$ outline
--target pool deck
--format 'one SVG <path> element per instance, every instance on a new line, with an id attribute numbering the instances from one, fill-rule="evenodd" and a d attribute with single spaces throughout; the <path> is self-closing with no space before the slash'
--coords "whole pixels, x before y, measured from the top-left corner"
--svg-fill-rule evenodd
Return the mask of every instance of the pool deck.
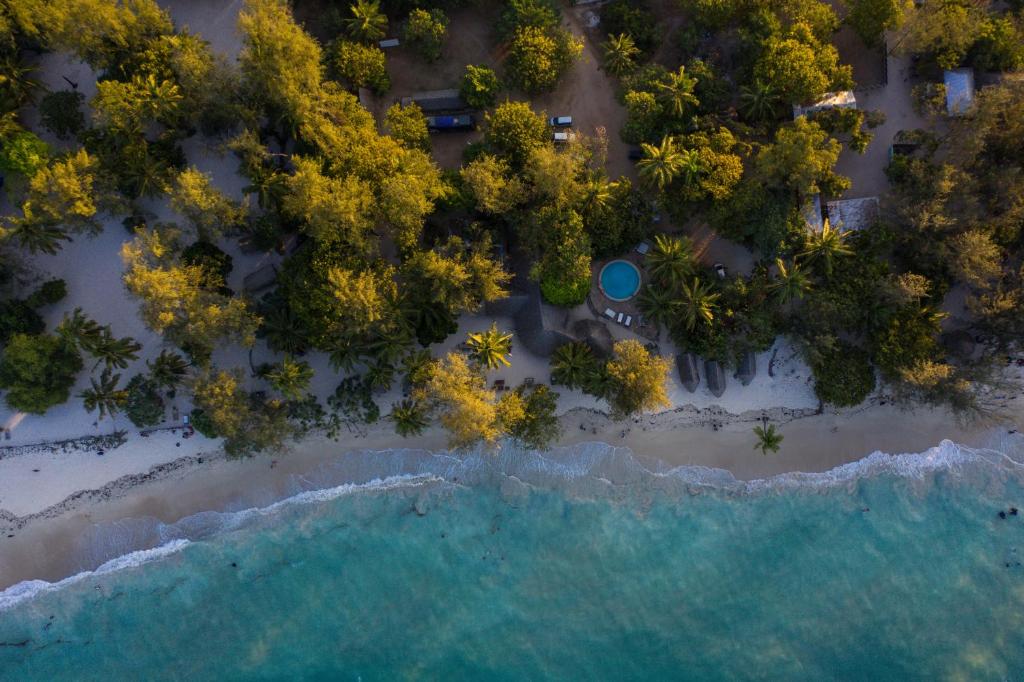
<path id="1" fill-rule="evenodd" d="M 599 319 L 612 325 L 622 326 L 604 315 L 604 311 L 609 308 L 618 313 L 632 316 L 633 320 L 629 330 L 645 338 L 657 340 L 659 332 L 656 326 L 648 325 L 641 327 L 638 323 L 641 312 L 637 302 L 637 295 L 625 301 L 615 301 L 605 295 L 600 282 L 600 274 L 603 268 L 609 263 L 620 260 L 629 262 L 636 267 L 640 274 L 640 285 L 638 292 L 643 290 L 647 283 L 647 277 L 644 264 L 644 256 L 634 251 L 597 261 L 592 264 L 591 281 L 591 288 L 587 301 L 592 313 Z"/>

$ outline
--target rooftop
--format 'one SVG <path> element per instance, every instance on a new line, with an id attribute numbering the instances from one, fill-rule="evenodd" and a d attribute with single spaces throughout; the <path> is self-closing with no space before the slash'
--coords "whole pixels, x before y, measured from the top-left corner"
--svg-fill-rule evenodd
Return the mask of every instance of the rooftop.
<path id="1" fill-rule="evenodd" d="M 944 71 L 944 82 L 946 90 L 946 103 L 947 113 L 951 116 L 958 116 L 966 114 L 973 104 L 974 96 L 974 70 L 966 67 L 957 69 Z"/>

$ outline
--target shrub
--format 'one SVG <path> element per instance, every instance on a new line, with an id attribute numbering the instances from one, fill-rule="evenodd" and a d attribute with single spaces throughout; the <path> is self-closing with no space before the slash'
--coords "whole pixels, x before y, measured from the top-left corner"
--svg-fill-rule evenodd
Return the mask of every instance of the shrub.
<path id="1" fill-rule="evenodd" d="M 868 353 L 845 342 L 839 342 L 833 351 L 822 354 L 821 360 L 813 365 L 812 369 L 815 380 L 815 393 L 821 401 L 840 407 L 860 405 L 875 388 L 875 372 L 870 362 Z"/>
<path id="2" fill-rule="evenodd" d="M 590 287 L 590 278 L 567 279 L 555 276 L 549 276 L 541 278 L 540 285 L 541 293 L 546 301 L 554 305 L 569 307 L 581 304 L 585 301 Z"/>
<path id="3" fill-rule="evenodd" d="M 182 263 L 186 265 L 202 267 L 206 275 L 203 288 L 216 291 L 226 286 L 227 277 L 233 269 L 233 258 L 210 242 L 198 241 L 187 247 L 182 251 L 181 258 Z"/>
<path id="4" fill-rule="evenodd" d="M 649 53 L 657 47 L 659 39 L 655 18 L 650 11 L 643 7 L 638 7 L 630 0 L 613 0 L 601 8 L 601 27 L 609 36 L 623 34 L 631 36 L 636 46 L 645 53 Z"/>
<path id="5" fill-rule="evenodd" d="M 501 88 L 501 84 L 497 75 L 493 70 L 485 66 L 467 65 L 460 89 L 460 95 L 469 106 L 476 108 L 486 108 L 495 105 L 497 93 Z"/>
<path id="6" fill-rule="evenodd" d="M 154 382 L 145 375 L 140 374 L 133 377 L 126 386 L 127 397 L 125 407 L 125 413 L 135 426 L 141 428 L 158 424 L 164 419 L 164 402 L 160 395 Z"/>
<path id="7" fill-rule="evenodd" d="M 31 308 L 37 308 L 57 303 L 65 298 L 67 294 L 67 289 L 66 282 L 62 279 L 52 279 L 45 282 L 34 292 L 29 296 L 26 302 Z"/>
<path id="8" fill-rule="evenodd" d="M 42 122 L 44 126 L 62 140 L 78 135 L 85 128 L 86 122 L 81 107 L 85 99 L 82 93 L 70 90 L 50 92 L 41 99 L 39 107 Z"/>
<path id="9" fill-rule="evenodd" d="M 396 103 L 387 110 L 384 121 L 389 134 L 408 148 L 417 148 L 428 152 L 431 147 L 429 133 L 427 126 L 426 119 L 419 106 L 414 103 L 404 106 Z"/>
<path id="10" fill-rule="evenodd" d="M 206 412 L 206 411 L 200 408 L 196 408 L 191 412 L 190 419 L 190 423 L 196 431 L 208 438 L 216 438 L 220 437 L 215 425 Z"/>
<path id="11" fill-rule="evenodd" d="M 390 87 L 390 78 L 386 69 L 386 58 L 384 52 L 378 47 L 342 40 L 336 43 L 333 58 L 333 64 L 338 76 L 353 88 L 367 87 L 379 94 L 386 92 Z"/>
<path id="12" fill-rule="evenodd" d="M 563 29 L 544 30 L 536 27 L 525 27 L 516 31 L 509 48 L 507 67 L 509 79 L 526 93 L 533 94 L 552 90 L 560 78 L 582 51 L 582 42 Z"/>
<path id="13" fill-rule="evenodd" d="M 43 414 L 51 407 L 67 402 L 77 374 L 82 369 L 83 361 L 74 344 L 59 336 L 41 334 L 33 335 L 19 333 L 13 335 L 0 358 L 0 388 L 7 389 L 6 402 L 13 409 L 36 414 Z"/>
<path id="14" fill-rule="evenodd" d="M 430 62 L 437 60 L 441 56 L 441 52 L 447 33 L 448 19 L 442 10 L 438 9 L 427 10 L 423 9 L 414 9 L 409 15 L 405 28 L 404 35 L 406 42 L 426 60 Z"/>
<path id="15" fill-rule="evenodd" d="M 7 138 L 0 147 L 0 170 L 20 174 L 29 178 L 45 165 L 50 155 L 50 146 L 33 133 L 24 131 Z"/>
<path id="16" fill-rule="evenodd" d="M 10 338 L 16 334 L 34 335 L 42 333 L 45 329 L 45 324 L 42 319 L 27 302 L 17 299 L 0 302 L 0 344 L 6 344 Z"/>

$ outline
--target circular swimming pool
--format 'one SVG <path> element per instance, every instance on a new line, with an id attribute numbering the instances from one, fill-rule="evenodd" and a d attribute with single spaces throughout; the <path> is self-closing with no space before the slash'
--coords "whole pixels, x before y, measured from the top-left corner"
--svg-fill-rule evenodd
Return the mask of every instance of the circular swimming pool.
<path id="1" fill-rule="evenodd" d="M 640 273 L 636 266 L 625 260 L 616 260 L 608 263 L 601 270 L 599 277 L 600 288 L 605 295 L 613 301 L 624 301 L 633 297 L 639 291 L 641 278 Z"/>

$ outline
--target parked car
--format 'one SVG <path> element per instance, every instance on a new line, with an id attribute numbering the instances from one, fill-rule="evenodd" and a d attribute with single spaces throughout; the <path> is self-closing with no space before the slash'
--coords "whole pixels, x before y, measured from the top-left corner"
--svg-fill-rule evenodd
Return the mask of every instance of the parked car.
<path id="1" fill-rule="evenodd" d="M 572 116 L 557 116 L 549 118 L 549 125 L 553 127 L 568 127 L 572 125 Z"/>
<path id="2" fill-rule="evenodd" d="M 575 139 L 575 133 L 570 130 L 566 131 L 562 131 L 554 132 L 552 136 L 553 141 L 557 143 L 565 143 Z"/>
<path id="3" fill-rule="evenodd" d="M 723 280 L 727 278 L 727 270 L 725 266 L 721 263 L 715 263 L 713 266 L 714 271 L 719 278 Z"/>
<path id="4" fill-rule="evenodd" d="M 461 114 L 459 115 L 453 115 L 431 116 L 426 117 L 426 121 L 429 132 L 459 131 L 472 130 L 475 122 L 473 116 L 468 114 Z"/>

